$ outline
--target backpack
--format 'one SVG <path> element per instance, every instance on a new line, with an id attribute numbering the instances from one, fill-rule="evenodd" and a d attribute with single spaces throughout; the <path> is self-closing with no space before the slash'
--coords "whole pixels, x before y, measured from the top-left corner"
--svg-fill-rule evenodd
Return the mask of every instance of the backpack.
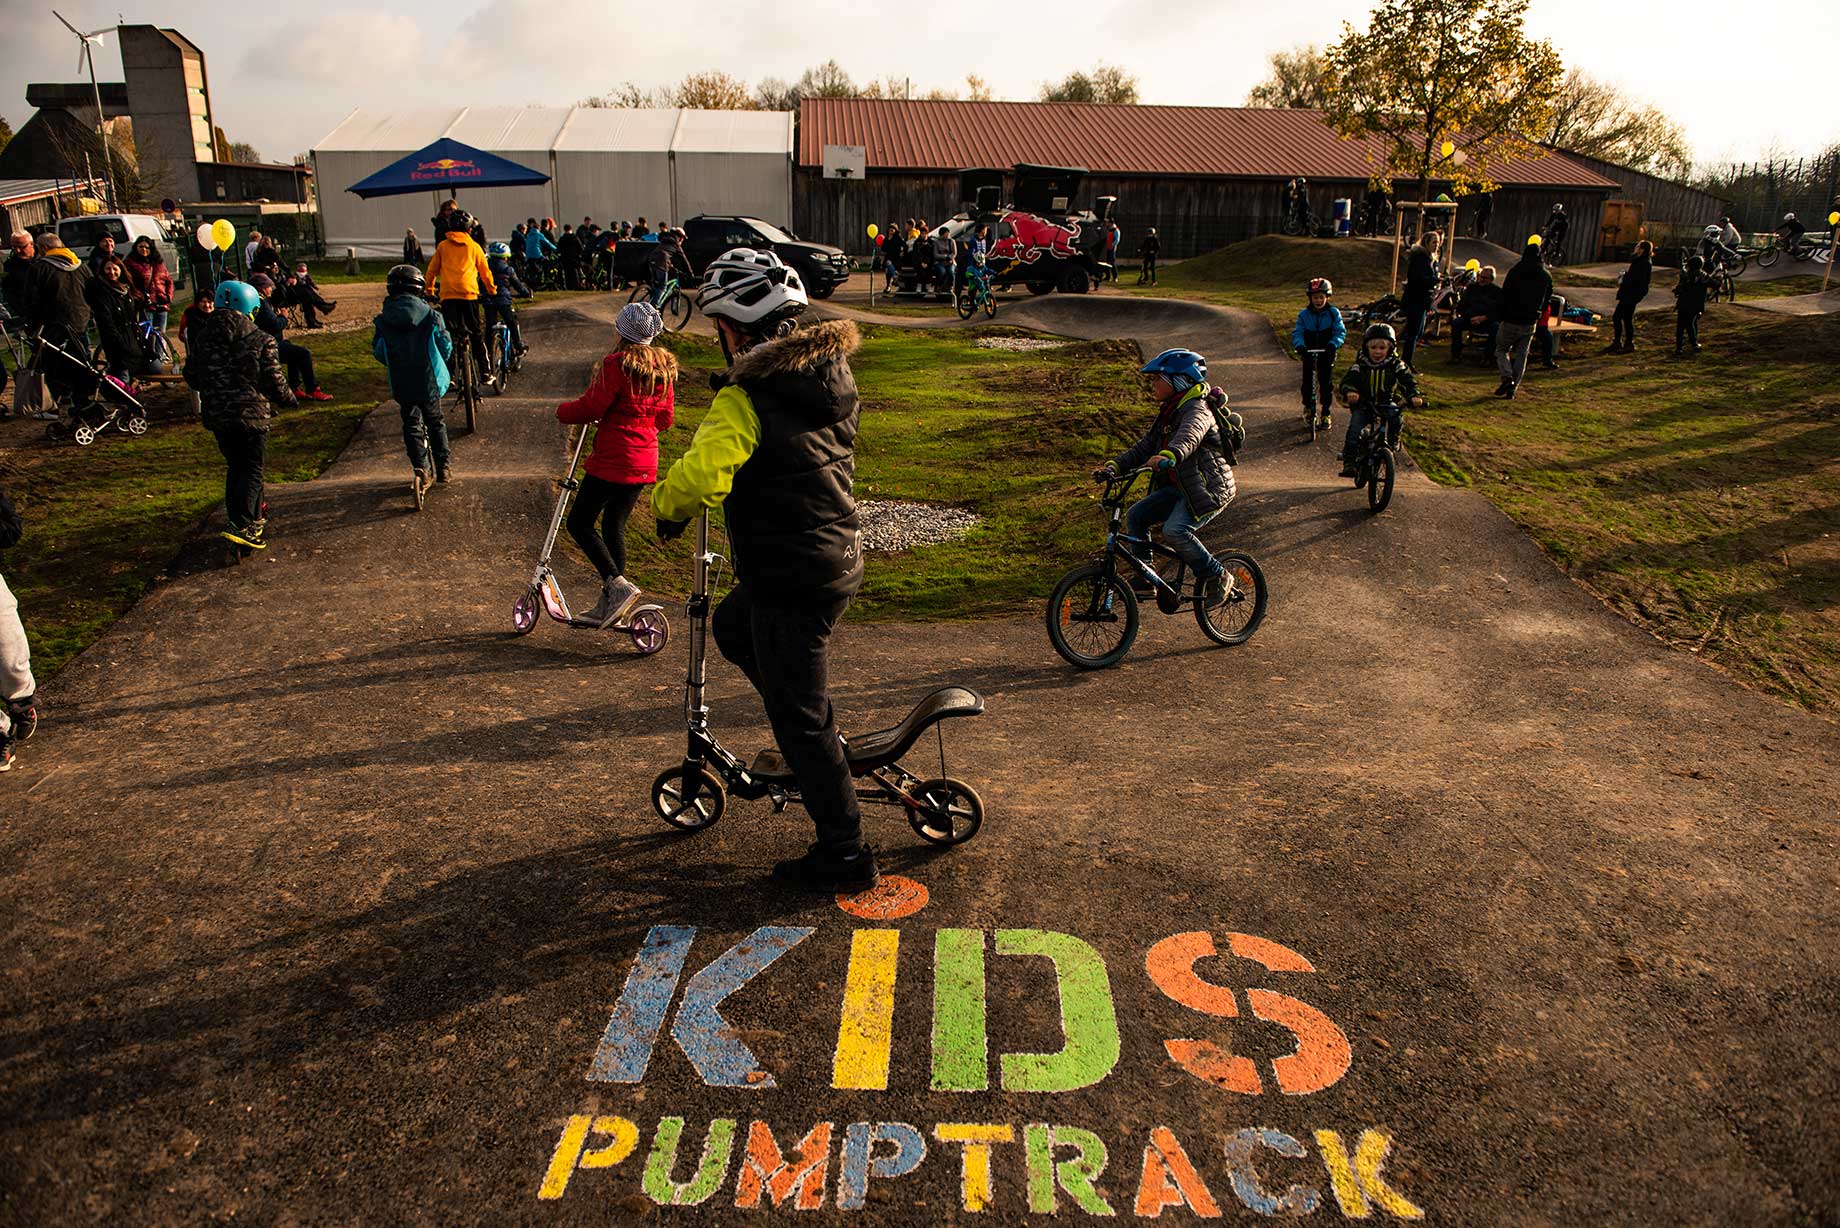
<path id="1" fill-rule="evenodd" d="M 1242 415 L 1228 408 L 1226 394 L 1215 386 L 1204 398 L 1214 418 L 1220 449 L 1226 461 L 1230 466 L 1238 463 L 1238 454 L 1245 444 L 1247 434 Z"/>

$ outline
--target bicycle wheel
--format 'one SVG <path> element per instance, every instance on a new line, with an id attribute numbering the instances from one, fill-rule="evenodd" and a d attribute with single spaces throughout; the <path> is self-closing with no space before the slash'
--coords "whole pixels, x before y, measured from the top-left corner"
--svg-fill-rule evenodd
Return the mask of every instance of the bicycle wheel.
<path id="1" fill-rule="evenodd" d="M 1759 252 L 1757 258 L 1760 267 L 1766 268 L 1773 267 L 1780 259 L 1783 253 L 1781 247 L 1775 244 L 1771 244 Z"/>
<path id="2" fill-rule="evenodd" d="M 1049 638 L 1056 652 L 1071 664 L 1084 669 L 1106 668 L 1119 662 L 1128 651 L 1138 631 L 1140 616 L 1137 599 L 1128 585 L 1117 576 L 1105 576 L 1101 565 L 1094 563 L 1073 569 L 1056 585 L 1045 612 Z"/>
<path id="3" fill-rule="evenodd" d="M 1381 450 L 1376 456 L 1369 472 L 1367 487 L 1370 512 L 1377 513 L 1386 509 L 1393 492 L 1396 478 L 1396 463 L 1391 450 Z"/>
<path id="4" fill-rule="evenodd" d="M 689 296 L 677 290 L 669 299 L 663 314 L 666 329 L 673 332 L 680 331 L 688 324 L 692 314 L 692 303 Z"/>
<path id="5" fill-rule="evenodd" d="M 1728 274 L 1734 278 L 1743 274 L 1748 267 L 1749 260 L 1747 256 L 1741 254 L 1733 261 L 1727 263 L 1726 268 Z"/>
<path id="6" fill-rule="evenodd" d="M 626 302 L 631 303 L 636 302 L 649 293 L 649 286 L 642 284 L 635 284 L 632 289 Z"/>
<path id="7" fill-rule="evenodd" d="M 1244 551 L 1223 552 L 1217 556 L 1225 568 L 1225 576 L 1232 586 L 1223 602 L 1213 606 L 1206 606 L 1197 601 L 1194 607 L 1196 621 L 1205 635 L 1217 644 L 1228 646 L 1244 643 L 1261 625 L 1268 603 L 1268 591 L 1265 577 L 1257 561 Z"/>
<path id="8" fill-rule="evenodd" d="M 994 318 L 997 311 L 997 304 L 995 294 L 986 289 L 982 295 L 982 301 L 983 309 L 987 318 Z"/>
<path id="9" fill-rule="evenodd" d="M 470 435 L 476 431 L 476 413 L 479 394 L 472 361 L 471 348 L 468 344 L 463 350 L 461 366 L 462 398 L 464 410 L 466 430 Z"/>
<path id="10" fill-rule="evenodd" d="M 968 289 L 961 289 L 955 296 L 955 309 L 958 316 L 964 320 L 968 320 L 976 313 L 977 305 L 974 293 Z"/>

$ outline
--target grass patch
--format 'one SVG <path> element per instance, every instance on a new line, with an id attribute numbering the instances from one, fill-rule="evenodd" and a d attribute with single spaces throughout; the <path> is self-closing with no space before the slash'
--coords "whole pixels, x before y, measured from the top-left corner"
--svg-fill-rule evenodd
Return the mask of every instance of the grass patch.
<path id="1" fill-rule="evenodd" d="M 1705 350 L 1696 361 L 1671 358 L 1671 317 L 1643 318 L 1641 346 L 1633 355 L 1602 359 L 1577 348 L 1557 372 L 1530 372 L 1525 393 L 1510 403 L 1490 398 L 1496 372 L 1478 365 L 1446 366 L 1442 350 L 1430 361 L 1436 408 L 1407 415 L 1407 442 L 1414 460 L 1436 481 L 1473 486 L 1518 522 L 1562 568 L 1619 612 L 1658 635 L 1797 705 L 1830 714 L 1840 710 L 1840 396 L 1832 388 L 1830 361 L 1840 343 L 1840 317 L 1777 317 L 1721 303 L 1701 321 Z"/>
<path id="2" fill-rule="evenodd" d="M 0 478 L 26 521 L 25 539 L 4 558 L 6 580 L 18 598 L 32 651 L 34 672 L 43 681 L 94 640 L 155 581 L 206 514 L 222 502 L 224 463 L 212 435 L 189 416 L 189 403 L 181 386 L 150 394 L 151 430 L 138 441 L 111 433 L 87 449 L 47 442 L 37 433 L 21 437 L 31 441 L 0 454 Z M 320 384 L 338 399 L 331 403 L 308 402 L 277 414 L 270 436 L 267 465 L 269 483 L 303 481 L 320 474 L 345 447 L 363 416 L 387 395 L 383 368 L 371 357 L 369 331 L 299 339 L 312 350 Z"/>
<path id="3" fill-rule="evenodd" d="M 1840 401 L 1831 377 L 1832 354 L 1840 351 L 1840 315 L 1788 317 L 1717 303 L 1701 322 L 1702 356 L 1690 361 L 1671 358 L 1672 312 L 1640 316 L 1641 347 L 1631 356 L 1598 357 L 1608 335 L 1569 335 L 1560 371 L 1531 370 L 1524 393 L 1509 403 L 1489 396 L 1499 378 L 1493 365 L 1447 363 L 1447 341 L 1420 350 L 1431 408 L 1406 414 L 1406 442 L 1415 463 L 1437 482 L 1475 487 L 1515 520 L 1565 571 L 1630 620 L 1791 702 L 1829 715 L 1840 710 Z M 1370 300 L 1386 290 L 1391 255 L 1382 245 L 1268 236 L 1165 269 L 1158 292 L 1265 313 L 1285 344 L 1309 276 L 1330 276 L 1344 308 Z M 1819 289 L 1798 278 L 1739 283 L 1744 297 Z"/>
<path id="4" fill-rule="evenodd" d="M 309 273 L 319 285 L 339 285 L 359 283 L 383 283 L 387 277 L 388 270 L 401 262 L 400 260 L 383 260 L 367 259 L 358 261 L 359 272 L 355 275 L 348 272 L 344 259 L 308 260 Z"/>
<path id="5" fill-rule="evenodd" d="M 954 505 L 979 513 L 984 522 L 966 538 L 908 552 L 869 555 L 864 589 L 852 607 L 852 619 L 954 619 L 1018 611 L 1041 602 L 1062 574 L 1101 543 L 1103 528 L 1089 471 L 1145 430 L 1152 414 L 1135 373 L 1139 361 L 1135 347 L 1119 341 L 1069 344 L 1062 349 L 1026 354 L 977 349 L 974 340 L 995 330 L 914 331 L 865 325 L 863 347 L 852 362 L 863 403 L 857 446 L 856 492 L 860 498 L 916 500 Z M 664 466 L 680 456 L 712 399 L 702 372 L 722 366 L 719 350 L 700 338 L 676 334 L 665 342 L 690 369 L 679 386 L 678 426 L 661 441 Z M 682 584 L 688 550 L 679 544 L 633 550 L 637 580 L 661 592 Z M 635 512 L 632 544 L 650 540 L 644 505 Z"/>
<path id="6" fill-rule="evenodd" d="M 1795 275 L 1767 281 L 1740 281 L 1736 283 L 1738 300 L 1740 301 L 1818 293 L 1823 290 L 1823 278 L 1818 275 Z M 1840 288 L 1840 279 L 1835 279 L 1829 288 Z"/>

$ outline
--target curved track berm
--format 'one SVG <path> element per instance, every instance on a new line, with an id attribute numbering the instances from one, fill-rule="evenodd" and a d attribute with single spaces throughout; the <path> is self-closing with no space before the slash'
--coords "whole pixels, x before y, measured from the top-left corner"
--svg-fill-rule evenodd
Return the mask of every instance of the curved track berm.
<path id="1" fill-rule="evenodd" d="M 1404 473 L 1390 510 L 1377 517 L 1293 425 L 1297 374 L 1258 317 L 1187 304 L 1056 297 L 1001 312 L 999 322 L 1200 347 L 1253 425 L 1238 499 L 1214 534 L 1261 560 L 1273 593 L 1265 627 L 1244 647 L 1210 648 L 1184 620 L 1151 619 L 1126 662 L 1095 677 L 1054 657 L 1035 611 L 971 626 L 843 626 L 832 679 L 845 728 L 877 728 L 936 685 L 974 686 L 989 714 L 949 733 L 950 773 L 976 782 L 990 816 L 976 842 L 938 856 L 891 830 L 871 831 L 924 910 L 901 922 L 865 922 L 765 885 L 766 866 L 805 847 L 805 820 L 748 804 L 694 837 L 667 831 L 648 812 L 645 783 L 682 751 L 682 657 L 606 653 L 584 635 L 516 638 L 503 625 L 546 518 L 562 435 L 550 412 L 608 341 L 599 314 L 532 310 L 533 363 L 457 454 L 461 481 L 410 512 L 394 406 L 384 405 L 322 479 L 272 491 L 274 543 L 261 561 L 160 586 L 44 690 L 45 723 L 3 788 L 6 1010 L 0 1017 L 0 1141 L 10 1159 L 7 1209 L 23 1223 L 85 1215 L 169 1224 L 219 1217 L 447 1223 L 560 1222 L 649 1206 L 639 1176 L 660 1117 L 688 1119 L 673 1181 L 692 1171 L 711 1118 L 769 1119 L 786 1149 L 814 1123 L 1017 1122 L 1016 1143 L 997 1145 L 995 1211 L 1025 1218 L 1021 1122 L 1056 1121 L 1096 1131 L 1115 1160 L 1098 1185 L 1114 1207 L 1132 1208 L 1150 1128 L 1169 1126 L 1221 1204 L 1233 1199 L 1221 1142 L 1246 1126 L 1282 1129 L 1318 1157 L 1318 1130 L 1388 1132 L 1385 1180 L 1437 1221 L 1475 1223 L 1784 1223 L 1822 1221 L 1839 1205 L 1835 812 L 1840 749 L 1833 727 L 1743 689 L 1614 617 L 1566 579 L 1482 497 Z M 635 955 L 658 925 L 696 928 L 687 980 L 765 926 L 813 931 L 721 1009 L 776 1091 L 705 1083 L 686 1056 L 712 1032 L 667 1020 L 641 1086 L 585 1078 Z M 985 931 L 988 1045 L 988 1090 L 931 1091 L 928 1038 L 958 1044 L 958 1016 L 933 1023 L 935 930 Z M 902 930 L 886 1089 L 831 1090 L 848 1075 L 837 1023 L 857 927 Z M 1232 988 L 1240 1019 L 1208 1018 L 1160 996 L 1144 972 L 1154 943 L 1204 931 L 1223 951 L 1194 970 Z M 643 1139 L 621 1166 L 572 1172 L 563 1202 L 536 1198 L 558 1138 L 576 1114 L 628 1116 Z M 1336 1063 L 1274 1066 L 1297 1042 L 1244 1012 L 1305 1000 L 1348 1039 L 1347 1069 L 1325 1090 L 1280 1096 L 1272 1080 L 1329 1077 Z M 876 1223 L 937 1224 L 962 1197 L 957 1149 L 940 1142 L 913 1176 L 877 1181 Z M 1078 1092 L 1003 1091 L 1033 1067 L 995 1055 L 1055 1052 L 1066 1021 L 1116 1058 Z M 1011 958 L 1041 931 L 1078 936 L 1106 963 L 1064 1007 L 1045 961 Z M 1262 1070 L 1256 1095 L 1182 1073 L 1171 1037 L 1209 1037 Z M 725 742 L 765 740 L 762 712 L 734 671 L 716 666 L 710 695 Z M 1229 933 L 1283 943 L 1316 969 L 1272 972 L 1224 955 Z M 1263 1159 L 1269 1189 L 1307 1183 L 1332 1200 L 1322 1160 Z M 733 1178 L 684 1221 L 732 1222 Z"/>

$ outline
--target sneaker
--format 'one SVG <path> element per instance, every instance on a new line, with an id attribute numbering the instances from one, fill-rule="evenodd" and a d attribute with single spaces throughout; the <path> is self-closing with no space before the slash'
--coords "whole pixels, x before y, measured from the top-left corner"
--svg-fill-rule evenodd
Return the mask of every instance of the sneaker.
<path id="1" fill-rule="evenodd" d="M 1332 414 L 1325 412 L 1319 418 L 1317 422 L 1317 428 L 1320 430 L 1329 430 L 1333 425 Z"/>
<path id="2" fill-rule="evenodd" d="M 1509 390 L 1512 386 L 1510 381 L 1504 379 L 1499 383 L 1497 388 L 1491 395 L 1498 397 L 1503 397 L 1507 395 Z"/>
<path id="3" fill-rule="evenodd" d="M 262 528 L 259 524 L 250 526 L 233 527 L 222 532 L 221 536 L 236 544 L 250 549 L 261 550 L 266 548 Z"/>
<path id="4" fill-rule="evenodd" d="M 44 421 L 59 421 L 60 415 L 54 410 L 41 410 L 30 416 L 35 420 Z"/>
<path id="5" fill-rule="evenodd" d="M 580 615 L 581 620 L 604 627 L 612 620 L 610 616 L 614 599 L 615 577 L 604 578 L 599 598 L 595 606 Z"/>
<path id="6" fill-rule="evenodd" d="M 12 748 L 13 738 L 9 735 L 0 735 L 0 772 L 10 771 L 14 765 L 15 757 Z"/>
<path id="7" fill-rule="evenodd" d="M 435 473 L 435 479 L 437 483 L 445 484 L 454 478 L 451 465 L 447 466 L 437 466 Z"/>
<path id="8" fill-rule="evenodd" d="M 337 308 L 338 304 L 338 300 L 327 300 L 325 304 L 320 310 L 327 314 L 329 314 Z"/>
<path id="9" fill-rule="evenodd" d="M 29 740 L 35 731 L 38 721 L 34 696 L 26 697 L 6 702 L 12 725 L 11 737 L 15 740 L 20 741 Z"/>
<path id="10" fill-rule="evenodd" d="M 316 388 L 299 395 L 307 399 L 320 402 L 330 401 L 334 398 L 330 395 L 325 393 L 320 389 Z"/>
<path id="11" fill-rule="evenodd" d="M 1514 382 L 1509 382 L 1505 387 L 1505 391 L 1501 394 L 1504 399 L 1514 399 L 1516 394 L 1517 386 Z"/>
<path id="12" fill-rule="evenodd" d="M 1356 476 L 1356 471 L 1353 461 L 1345 458 L 1342 462 L 1339 476 L 1345 478 L 1352 478 Z"/>
<path id="13" fill-rule="evenodd" d="M 1204 607 L 1213 607 L 1224 602 L 1230 589 L 1228 578 L 1223 574 L 1208 578 L 1201 586 L 1200 594 Z"/>
<path id="14" fill-rule="evenodd" d="M 773 879 L 789 886 L 830 893 L 853 894 L 871 889 L 880 881 L 872 849 L 865 842 L 854 852 L 840 853 L 815 843 L 803 857 L 777 862 L 772 872 Z"/>
<path id="15" fill-rule="evenodd" d="M 603 600 L 608 603 L 608 609 L 601 623 L 602 628 L 620 622 L 641 600 L 641 590 L 622 575 L 616 575 L 604 583 Z"/>

